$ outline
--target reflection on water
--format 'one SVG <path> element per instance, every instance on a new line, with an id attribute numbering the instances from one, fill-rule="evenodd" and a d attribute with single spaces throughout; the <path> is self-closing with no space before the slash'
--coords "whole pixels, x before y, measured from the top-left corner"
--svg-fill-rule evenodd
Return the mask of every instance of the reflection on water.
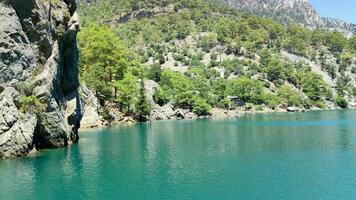
<path id="1" fill-rule="evenodd" d="M 236 120 L 165 121 L 106 129 L 81 132 L 81 142 L 68 148 L 44 151 L 37 157 L 0 161 L 0 199 L 204 199 L 331 199 L 356 198 L 356 172 L 354 168 L 356 164 L 356 111 L 333 111 L 331 112 L 321 112 L 247 115 Z"/>

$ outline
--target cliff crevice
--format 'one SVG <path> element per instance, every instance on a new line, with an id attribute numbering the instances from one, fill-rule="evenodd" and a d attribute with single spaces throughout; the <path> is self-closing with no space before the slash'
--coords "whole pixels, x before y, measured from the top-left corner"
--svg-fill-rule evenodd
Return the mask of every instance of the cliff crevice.
<path id="1" fill-rule="evenodd" d="M 76 37 L 79 27 L 79 18 L 76 12 L 76 4 L 74 0 L 49 1 L 45 0 L 1 0 L 0 5 L 0 72 L 0 83 L 2 90 L 0 94 L 0 158 L 6 158 L 26 155 L 30 152 L 37 149 L 62 147 L 78 141 L 78 131 L 82 114 L 79 93 L 78 66 L 78 51 Z"/>

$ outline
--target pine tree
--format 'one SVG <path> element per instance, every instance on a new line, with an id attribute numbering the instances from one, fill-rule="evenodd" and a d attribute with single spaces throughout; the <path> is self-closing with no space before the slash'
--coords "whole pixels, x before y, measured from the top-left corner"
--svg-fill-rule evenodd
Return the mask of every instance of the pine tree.
<path id="1" fill-rule="evenodd" d="M 140 78 L 140 87 L 138 99 L 136 106 L 136 116 L 137 120 L 142 122 L 150 120 L 149 119 L 150 111 L 150 106 L 147 100 L 145 92 L 145 87 L 143 74 L 141 71 Z"/>

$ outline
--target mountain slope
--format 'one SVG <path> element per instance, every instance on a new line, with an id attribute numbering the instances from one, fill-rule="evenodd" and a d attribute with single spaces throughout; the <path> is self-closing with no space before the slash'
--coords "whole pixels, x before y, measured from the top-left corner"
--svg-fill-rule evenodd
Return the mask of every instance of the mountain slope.
<path id="1" fill-rule="evenodd" d="M 100 100 L 91 103 L 95 108 L 84 108 L 90 112 L 98 110 L 104 119 L 116 121 L 131 116 L 135 118 L 145 113 L 151 119 L 194 118 L 200 116 L 234 116 L 243 110 L 262 111 L 267 112 L 319 108 L 323 109 L 356 108 L 356 75 L 355 57 L 356 49 L 356 37 L 346 38 L 343 34 L 321 30 L 310 30 L 294 24 L 285 25 L 272 20 L 244 13 L 216 1 L 200 0 L 174 0 L 158 1 L 152 0 L 138 1 L 132 0 L 128 1 L 102 0 L 95 3 L 83 3 L 79 9 L 84 21 L 84 27 L 79 35 L 81 80 L 93 93 L 88 92 L 87 96 L 95 95 Z M 142 106 L 143 102 L 150 103 L 151 111 L 147 112 L 147 106 Z M 146 100 L 142 94 L 144 89 L 146 93 Z"/>
<path id="2" fill-rule="evenodd" d="M 247 11 L 254 14 L 266 17 L 270 17 L 279 21 L 285 24 L 291 22 L 295 22 L 303 25 L 310 28 L 319 28 L 338 31 L 344 33 L 349 36 L 356 33 L 356 25 L 354 24 L 344 22 L 340 20 L 328 18 L 321 17 L 314 7 L 306 0 L 222 0 L 222 1 L 235 8 Z"/>

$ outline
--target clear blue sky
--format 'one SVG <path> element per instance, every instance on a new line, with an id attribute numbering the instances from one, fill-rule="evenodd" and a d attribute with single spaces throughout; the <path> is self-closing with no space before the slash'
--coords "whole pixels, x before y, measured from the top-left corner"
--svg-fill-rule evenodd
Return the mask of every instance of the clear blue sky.
<path id="1" fill-rule="evenodd" d="M 309 0 L 309 1 L 318 11 L 323 17 L 328 17 L 340 19 L 349 22 L 356 24 L 356 0 Z"/>

